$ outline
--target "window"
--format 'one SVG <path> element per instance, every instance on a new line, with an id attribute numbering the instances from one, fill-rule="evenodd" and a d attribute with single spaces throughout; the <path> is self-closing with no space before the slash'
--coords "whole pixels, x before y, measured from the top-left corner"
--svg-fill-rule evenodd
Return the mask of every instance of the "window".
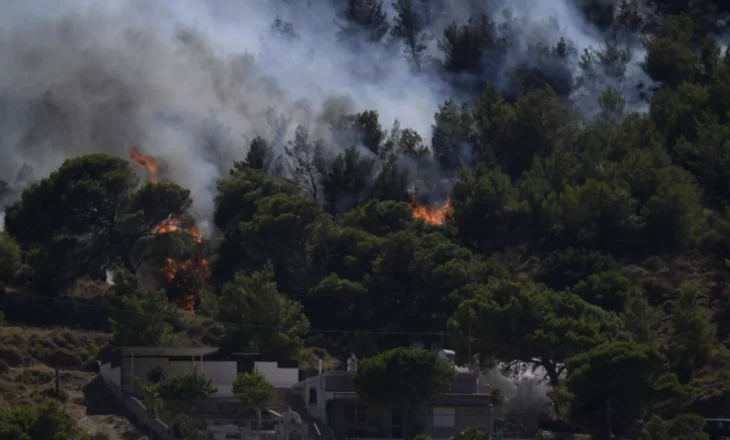
<path id="1" fill-rule="evenodd" d="M 317 402 L 317 390 L 314 388 L 310 388 L 309 391 L 309 396 L 308 403 L 311 404 L 316 404 Z"/>
<path id="2" fill-rule="evenodd" d="M 391 432 L 391 437 L 395 439 L 402 439 L 403 437 L 402 427 L 392 427 Z"/>
<path id="3" fill-rule="evenodd" d="M 455 427 L 455 408 L 437 407 L 433 407 L 433 426 L 436 427 L 447 428 L 451 428 Z"/>
<path id="4" fill-rule="evenodd" d="M 367 405 L 344 405 L 344 419 L 346 423 L 351 423 L 356 424 L 367 423 L 368 418 L 367 409 Z"/>

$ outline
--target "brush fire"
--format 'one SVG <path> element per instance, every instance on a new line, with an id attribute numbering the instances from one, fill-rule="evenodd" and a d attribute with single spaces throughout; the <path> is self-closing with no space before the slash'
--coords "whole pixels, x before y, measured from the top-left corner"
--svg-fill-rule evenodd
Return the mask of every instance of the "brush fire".
<path id="1" fill-rule="evenodd" d="M 453 208 L 449 197 L 446 202 L 442 207 L 425 205 L 421 205 L 417 200 L 417 196 L 414 194 L 409 204 L 413 210 L 413 218 L 422 219 L 428 224 L 435 225 L 441 225 L 453 222 Z"/>
<path id="2" fill-rule="evenodd" d="M 199 254 L 188 259 L 179 261 L 169 257 L 161 269 L 161 273 L 166 283 L 166 288 L 172 286 L 178 278 L 186 278 L 182 275 L 192 276 L 195 280 L 206 281 L 210 275 L 210 268 L 207 260 Z M 184 228 L 179 218 L 171 217 L 156 226 L 153 232 L 158 235 L 175 231 L 185 231 L 191 234 L 196 242 L 202 242 L 198 227 Z M 158 179 L 158 164 L 156 160 L 141 153 L 137 148 L 133 147 L 129 151 L 130 160 L 136 164 L 148 170 L 150 182 L 156 183 Z M 180 294 L 176 299 L 178 306 L 187 311 L 194 312 L 194 308 L 199 299 L 199 289 L 189 289 Z"/>

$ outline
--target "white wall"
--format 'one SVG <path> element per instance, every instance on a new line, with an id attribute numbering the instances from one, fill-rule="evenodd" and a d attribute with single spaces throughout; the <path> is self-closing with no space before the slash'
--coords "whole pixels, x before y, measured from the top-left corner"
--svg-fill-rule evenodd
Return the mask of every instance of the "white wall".
<path id="1" fill-rule="evenodd" d="M 116 367 L 112 368 L 111 363 L 107 363 L 100 366 L 100 373 L 104 381 L 113 384 L 118 388 L 121 386 L 121 367 Z"/>
<path id="2" fill-rule="evenodd" d="M 260 373 L 276 388 L 290 388 L 299 381 L 299 368 L 279 368 L 277 362 L 266 362 L 258 361 L 254 363 L 254 369 Z"/>

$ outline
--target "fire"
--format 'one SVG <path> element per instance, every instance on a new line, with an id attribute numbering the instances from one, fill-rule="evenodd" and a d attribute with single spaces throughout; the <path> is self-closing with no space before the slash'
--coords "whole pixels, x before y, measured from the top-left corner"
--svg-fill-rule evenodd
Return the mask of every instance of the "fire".
<path id="1" fill-rule="evenodd" d="M 161 269 L 161 274 L 165 279 L 169 286 L 179 273 L 188 273 L 193 274 L 199 280 L 207 280 L 210 276 L 210 268 L 206 259 L 198 255 L 186 260 L 180 261 L 171 258 L 167 258 L 165 263 Z M 196 242 L 203 243 L 197 227 L 188 228 L 184 228 L 179 219 L 171 216 L 156 226 L 153 231 L 154 234 L 162 234 L 180 230 L 184 230 L 192 235 Z M 150 181 L 154 183 L 158 182 L 158 164 L 156 160 L 148 156 L 141 154 L 137 148 L 133 147 L 129 151 L 129 157 L 136 164 L 147 169 L 150 174 Z M 176 302 L 180 308 L 193 312 L 196 300 L 199 296 L 194 292 L 187 292 L 179 296 Z"/>
<path id="2" fill-rule="evenodd" d="M 141 153 L 136 147 L 129 148 L 129 156 L 132 161 L 138 165 L 145 168 L 149 171 L 150 175 L 150 181 L 154 183 L 158 182 L 158 164 L 156 160 L 152 158 Z"/>
<path id="3" fill-rule="evenodd" d="M 414 194 L 409 204 L 413 210 L 413 218 L 423 219 L 427 223 L 433 225 L 441 225 L 453 222 L 453 208 L 449 197 L 446 202 L 442 207 L 423 205 L 419 204 L 415 194 Z"/>

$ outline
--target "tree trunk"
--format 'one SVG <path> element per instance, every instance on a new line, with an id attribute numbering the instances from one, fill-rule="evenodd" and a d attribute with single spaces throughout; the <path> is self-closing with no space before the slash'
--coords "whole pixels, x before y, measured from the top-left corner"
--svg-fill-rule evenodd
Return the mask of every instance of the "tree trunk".
<path id="1" fill-rule="evenodd" d="M 559 374 L 555 366 L 547 362 L 543 363 L 543 367 L 546 371 L 549 381 L 550 385 L 553 390 L 559 386 L 560 382 Z M 555 413 L 555 418 L 558 419 L 560 414 L 560 404 L 551 396 L 551 400 L 553 404 L 553 408 Z"/>
<path id="2" fill-rule="evenodd" d="M 258 426 L 259 436 L 262 429 L 262 414 L 261 409 L 257 407 L 255 410 L 256 410 L 257 416 Z"/>

